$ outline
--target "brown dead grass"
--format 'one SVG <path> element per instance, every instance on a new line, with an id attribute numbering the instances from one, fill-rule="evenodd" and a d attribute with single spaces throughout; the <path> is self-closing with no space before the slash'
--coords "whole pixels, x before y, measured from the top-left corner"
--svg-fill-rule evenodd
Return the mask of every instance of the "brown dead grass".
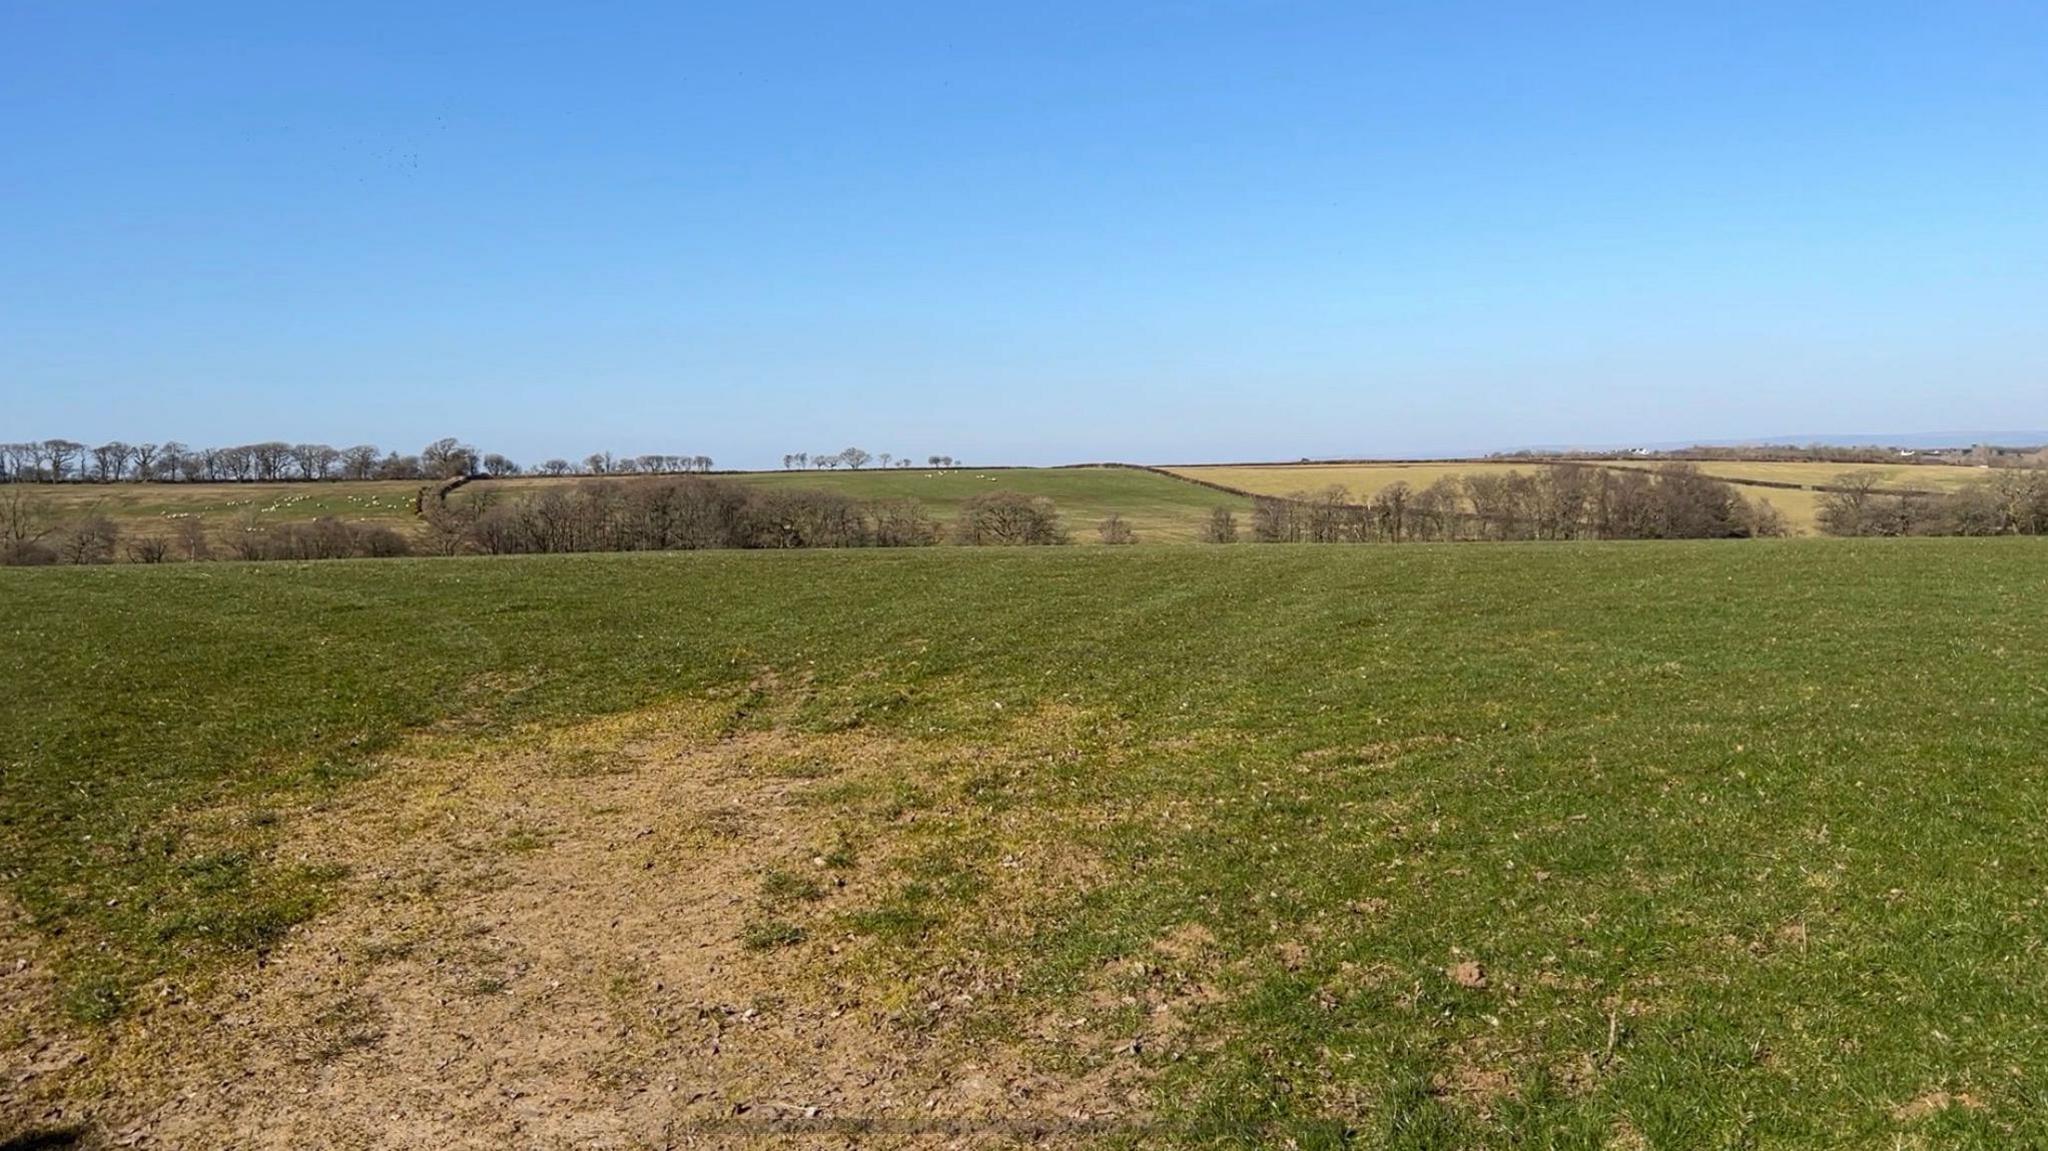
<path id="1" fill-rule="evenodd" d="M 1981 1110 L 1985 1104 L 1967 1092 L 1952 1093 L 1945 1090 L 1932 1090 L 1894 1108 L 1892 1112 L 1893 1118 L 1902 1123 L 1916 1122 L 1953 1107 L 1959 1107 L 1969 1110 Z"/>
<path id="2" fill-rule="evenodd" d="M 848 832 L 844 812 L 820 801 L 899 777 L 957 774 L 959 749 L 915 746 L 862 734 L 731 733 L 732 707 L 690 701 L 484 745 L 455 731 L 434 733 L 338 800 L 295 817 L 285 851 L 307 862 L 340 865 L 349 875 L 332 911 L 300 929 L 266 963 L 95 1036 L 44 1034 L 50 982 L 32 967 L 0 976 L 0 1048 L 33 1072 L 0 1099 L 19 1125 L 85 1122 L 130 1145 L 178 1147 L 629 1147 L 762 1140 L 800 1130 L 827 1143 L 875 1143 L 833 1124 L 875 1123 L 879 1133 L 927 1130 L 953 1142 L 979 1143 L 978 1124 L 1057 1130 L 1062 1123 L 1141 1120 L 1144 1095 L 1131 1037 L 1081 1025 L 1000 1042 L 964 1022 L 1003 974 L 958 967 L 923 975 L 877 960 L 872 943 L 838 926 L 884 893 L 888 861 L 910 849 L 906 823 L 861 822 L 858 867 L 825 866 Z M 1101 881 L 1087 856 L 1013 812 L 985 830 L 998 858 L 988 905 L 1023 921 L 1044 898 Z M 1198 977 L 1163 963 L 1143 980 L 1151 1034 L 1164 1034 L 1203 991 Z M 770 914 L 802 943 L 762 946 L 748 929 Z M 774 871 L 802 900 L 767 908 L 762 877 Z"/>

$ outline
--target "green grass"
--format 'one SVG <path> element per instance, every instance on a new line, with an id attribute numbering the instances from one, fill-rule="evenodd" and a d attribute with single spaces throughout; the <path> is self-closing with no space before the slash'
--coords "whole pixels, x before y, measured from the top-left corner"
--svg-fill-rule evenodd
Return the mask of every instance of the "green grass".
<path id="1" fill-rule="evenodd" d="M 1098 543 L 1096 525 L 1112 512 L 1121 514 L 1135 530 L 1141 543 L 1194 542 L 1215 507 L 1228 507 L 1242 518 L 1249 510 L 1249 500 L 1140 469 L 1109 467 L 942 469 L 907 468 L 739 473 L 725 477 L 757 486 L 838 491 L 859 499 L 917 498 L 929 513 L 950 525 L 964 499 L 1004 488 L 1053 499 L 1075 543 Z M 476 484 L 471 492 L 512 491 L 537 485 L 578 481 L 530 478 Z"/>
<path id="2" fill-rule="evenodd" d="M 108 516 L 129 533 L 164 533 L 177 518 L 197 516 L 219 529 L 248 514 L 265 523 L 300 522 L 329 515 L 353 522 L 373 521 L 407 525 L 415 519 L 415 500 L 427 481 L 401 481 L 338 481 L 314 483 L 137 483 L 38 485 L 33 491 L 49 502 L 60 517 L 70 519 L 92 512 Z"/>
<path id="3" fill-rule="evenodd" d="M 1027 1008 L 1082 997 L 1091 977 L 1191 923 L 1215 938 L 1206 971 L 1221 993 L 1187 1043 L 1157 1055 L 1157 1095 L 1175 1131 L 1224 1142 L 1407 1147 L 2012 1147 L 2048 1143 L 2048 660 L 2048 545 L 2032 540 L 1797 541 L 1728 543 L 688 554 L 0 571 L 0 875 L 45 936 L 81 1019 L 116 1015 L 146 980 L 240 965 L 334 895 L 333 879 L 276 857 L 277 811 L 353 781 L 405 732 L 430 724 L 484 734 L 781 678 L 806 683 L 775 722 L 1031 754 L 865 801 L 915 813 L 915 848 L 884 897 L 843 922 L 917 971 L 922 962 L 1011 972 L 1014 1004 Z M 1018 931 L 996 929 L 998 850 L 970 832 L 995 819 L 1041 821 L 1106 875 Z M 763 949 L 821 946 L 765 915 L 746 936 Z M 805 903 L 801 881 L 763 877 L 763 898 L 786 909 Z M 1923 1115 L 1893 1110 L 1935 1090 L 1973 1101 Z M 1036 718 L 1072 715 L 1044 755 Z M 1483 987 L 1446 973 L 1468 958 L 1484 965 Z"/>

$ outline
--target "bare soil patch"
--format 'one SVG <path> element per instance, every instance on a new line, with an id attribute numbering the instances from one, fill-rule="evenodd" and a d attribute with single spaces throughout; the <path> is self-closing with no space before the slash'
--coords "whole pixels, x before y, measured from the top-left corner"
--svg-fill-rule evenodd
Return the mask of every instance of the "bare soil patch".
<path id="1" fill-rule="evenodd" d="M 781 1139 L 800 1132 L 825 1145 L 904 1138 L 974 1145 L 1023 1132 L 1077 1140 L 1143 1118 L 1142 1071 L 1107 1038 L 1083 1032 L 1006 1041 L 965 1023 L 987 979 L 971 969 L 878 986 L 873 943 L 843 929 L 844 917 L 879 898 L 881 863 L 900 848 L 891 826 L 862 825 L 858 866 L 826 797 L 947 754 L 863 735 L 725 734 L 715 708 L 688 704 L 604 720 L 478 753 L 450 735 L 294 821 L 288 852 L 349 870 L 338 900 L 260 966 L 96 1036 L 44 1034 L 48 984 L 30 965 L 0 976 L 4 1050 L 17 1067 L 0 1099 L 18 1127 L 85 1122 L 119 1145 L 178 1147 L 659 1147 Z M 1010 873 L 1052 865 L 1015 849 L 1003 857 Z M 1186 990 L 1171 985 L 1153 1006 L 1165 1017 Z M 1044 1042 L 1071 1048 L 1044 1060 Z"/>

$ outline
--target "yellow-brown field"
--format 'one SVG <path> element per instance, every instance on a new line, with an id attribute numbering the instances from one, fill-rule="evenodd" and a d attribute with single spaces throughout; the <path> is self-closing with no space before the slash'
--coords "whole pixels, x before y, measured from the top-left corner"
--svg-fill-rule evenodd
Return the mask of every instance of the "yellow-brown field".
<path id="1" fill-rule="evenodd" d="M 1175 474 L 1258 494 L 1285 495 L 1339 486 L 1363 500 L 1398 482 L 1420 489 L 1446 476 L 1530 471 L 1543 465 L 1533 461 L 1474 460 L 1470 461 L 1220 465 L 1167 468 Z M 1736 482 L 1790 483 L 1816 487 L 1828 485 L 1849 474 L 1875 474 L 1883 487 L 1947 491 L 1984 479 L 1985 469 L 1955 465 L 1880 464 L 1735 461 L 1707 461 L 1694 464 L 1704 473 Z M 1783 515 L 1795 534 L 1816 533 L 1820 492 L 1744 485 L 1743 494 L 1752 500 L 1766 500 Z M 1609 467 L 1655 468 L 1657 461 L 1590 461 Z"/>

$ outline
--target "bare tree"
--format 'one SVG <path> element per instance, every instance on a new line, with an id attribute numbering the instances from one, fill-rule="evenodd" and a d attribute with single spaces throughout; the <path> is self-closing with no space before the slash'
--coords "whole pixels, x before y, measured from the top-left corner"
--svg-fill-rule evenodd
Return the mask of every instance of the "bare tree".
<path id="1" fill-rule="evenodd" d="M 341 450 L 340 455 L 341 474 L 347 479 L 358 481 L 370 479 L 375 473 L 379 457 L 379 451 L 374 445 L 358 444 Z"/>
<path id="2" fill-rule="evenodd" d="M 975 496 L 963 502 L 955 527 L 955 537 L 960 543 L 972 545 L 1042 545 L 1068 542 L 1052 500 L 1007 490 L 999 490 Z"/>
<path id="3" fill-rule="evenodd" d="M 1838 475 L 1820 497 L 1817 520 L 1822 529 L 1832 535 L 1852 536 L 1872 534 L 1875 528 L 1875 509 L 1878 478 L 1871 472 L 1855 472 Z"/>
<path id="4" fill-rule="evenodd" d="M 113 441 L 92 449 L 90 454 L 93 468 L 93 478 L 102 483 L 117 482 L 125 475 L 133 451 L 125 442 Z"/>
<path id="5" fill-rule="evenodd" d="M 293 446 L 289 452 L 302 480 L 325 480 L 331 478 L 342 454 L 326 444 L 301 443 Z"/>
<path id="6" fill-rule="evenodd" d="M 478 470 L 478 454 L 477 449 L 452 437 L 444 437 L 423 448 L 420 454 L 420 464 L 430 478 L 448 479 L 473 474 Z"/>
<path id="7" fill-rule="evenodd" d="M 60 551 L 68 561 L 74 564 L 103 564 L 113 562 L 119 541 L 119 528 L 111 519 L 94 509 L 72 524 L 61 536 Z"/>
<path id="8" fill-rule="evenodd" d="M 1228 507 L 1218 507 L 1213 509 L 1203 531 L 1202 538 L 1204 542 L 1215 544 L 1230 544 L 1238 542 L 1238 525 L 1234 513 Z"/>
<path id="9" fill-rule="evenodd" d="M 164 537 L 157 534 L 130 539 L 125 546 L 126 554 L 131 562 L 146 564 L 159 564 L 165 562 L 170 552 L 170 542 Z"/>
<path id="10" fill-rule="evenodd" d="M 206 522 L 196 515 L 178 519 L 173 523 L 172 536 L 188 560 L 195 561 L 211 559 L 213 552 Z"/>
<path id="11" fill-rule="evenodd" d="M 1098 523 L 1098 532 L 1101 543 L 1108 545 L 1127 545 L 1136 543 L 1136 536 L 1134 531 L 1119 513 L 1113 512 Z"/>
<path id="12" fill-rule="evenodd" d="M 260 481 L 276 481 L 285 478 L 285 472 L 292 458 L 292 447 L 286 443 L 275 441 L 268 441 L 246 447 L 253 467 L 253 478 Z"/>
<path id="13" fill-rule="evenodd" d="M 386 455 L 378 464 L 374 478 L 383 479 L 419 479 L 424 477 L 418 457 L 400 454 L 394 451 Z"/>
<path id="14" fill-rule="evenodd" d="M 55 529 L 57 521 L 52 505 L 38 494 L 18 485 L 9 485 L 4 491 L 0 491 L 0 543 L 13 544 L 32 544 L 41 541 Z"/>
<path id="15" fill-rule="evenodd" d="M 75 466 L 82 472 L 85 446 L 75 441 L 60 439 L 50 439 L 40 442 L 41 462 L 47 465 L 49 482 L 65 482 Z"/>
<path id="16" fill-rule="evenodd" d="M 871 454 L 864 449 L 857 447 L 848 447 L 840 452 L 840 458 L 847 467 L 854 470 L 858 470 L 866 466 L 873 458 Z"/>
<path id="17" fill-rule="evenodd" d="M 494 477 L 518 476 L 522 469 L 516 462 L 499 453 L 491 453 L 484 456 L 482 462 L 483 470 Z"/>
<path id="18" fill-rule="evenodd" d="M 559 458 L 552 458 L 543 462 L 539 469 L 548 476 L 562 476 L 567 474 L 572 470 L 572 466 L 567 460 Z"/>

